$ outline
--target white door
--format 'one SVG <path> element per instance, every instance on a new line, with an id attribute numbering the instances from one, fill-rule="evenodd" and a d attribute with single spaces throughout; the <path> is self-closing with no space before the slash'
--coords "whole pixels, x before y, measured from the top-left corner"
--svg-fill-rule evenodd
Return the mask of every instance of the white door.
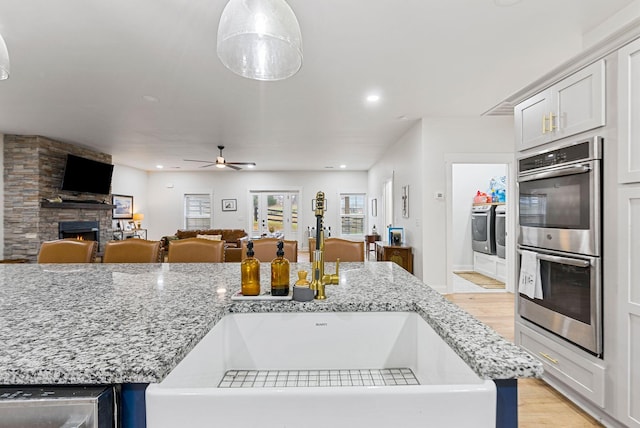
<path id="1" fill-rule="evenodd" d="M 253 191 L 251 194 L 252 203 L 250 208 L 252 221 L 251 230 L 251 237 L 268 236 L 291 240 L 299 240 L 298 234 L 299 230 L 298 223 L 298 204 L 299 196 L 298 192 L 258 191 Z"/>
<path id="2" fill-rule="evenodd" d="M 561 81 L 554 86 L 554 110 L 558 114 L 557 121 L 552 125 L 557 126 L 553 138 L 558 139 L 577 134 L 581 132 L 605 125 L 605 65 L 603 59 Z"/>
<path id="3" fill-rule="evenodd" d="M 516 135 L 516 148 L 520 151 L 546 143 L 550 140 L 550 127 L 547 117 L 552 107 L 549 99 L 551 91 L 547 90 L 533 96 L 517 105 L 514 111 Z"/>

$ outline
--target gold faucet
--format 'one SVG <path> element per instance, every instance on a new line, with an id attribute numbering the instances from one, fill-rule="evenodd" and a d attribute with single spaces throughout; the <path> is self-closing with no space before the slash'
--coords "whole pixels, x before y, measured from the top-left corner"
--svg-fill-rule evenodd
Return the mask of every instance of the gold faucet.
<path id="1" fill-rule="evenodd" d="M 312 279 L 310 287 L 315 293 L 315 299 L 322 300 L 326 299 L 325 289 L 325 285 L 330 284 L 339 284 L 339 258 L 336 263 L 336 274 L 324 274 L 324 242 L 323 219 L 325 208 L 324 192 L 320 191 L 316 194 L 315 204 L 316 228 L 316 247 L 314 251 L 314 260 L 312 264 Z"/>

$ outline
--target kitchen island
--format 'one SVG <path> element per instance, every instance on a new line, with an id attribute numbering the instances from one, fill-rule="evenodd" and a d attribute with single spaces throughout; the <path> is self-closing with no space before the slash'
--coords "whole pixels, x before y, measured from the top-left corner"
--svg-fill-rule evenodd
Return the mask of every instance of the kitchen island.
<path id="1" fill-rule="evenodd" d="M 233 301 L 230 297 L 240 290 L 240 268 L 238 263 L 203 264 L 138 264 L 0 265 L 0 385 L 122 384 L 126 402 L 132 394 L 133 410 L 126 406 L 124 426 L 139 426 L 144 419 L 144 389 L 147 384 L 160 382 L 225 314 L 251 312 L 417 312 L 480 377 L 494 380 L 498 388 L 498 414 L 502 410 L 506 415 L 498 418 L 501 426 L 512 426 L 514 413 L 517 421 L 517 378 L 538 377 L 543 373 L 541 364 L 410 274 L 392 262 L 341 263 L 340 285 L 327 287 L 327 300 L 301 303 L 292 301 Z M 291 281 L 293 285 L 299 269 L 310 271 L 310 263 L 291 263 Z M 261 266 L 262 289 L 269 289 L 269 264 Z M 326 272 L 336 271 L 332 263 L 327 263 Z"/>

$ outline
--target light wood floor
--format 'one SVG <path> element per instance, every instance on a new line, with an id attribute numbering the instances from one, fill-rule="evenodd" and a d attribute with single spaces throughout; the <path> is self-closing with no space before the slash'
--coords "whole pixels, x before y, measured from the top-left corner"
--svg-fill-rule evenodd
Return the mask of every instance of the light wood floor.
<path id="1" fill-rule="evenodd" d="M 564 428 L 583 427 L 601 427 L 602 425 L 544 382 L 537 379 L 523 379 L 518 381 L 518 393 L 519 427 L 527 428 L 540 427 L 560 427 Z M 462 294 L 452 294 L 445 296 L 481 321 L 490 326 L 506 339 L 510 341 L 514 341 L 514 295 L 510 293 L 466 293 Z"/>

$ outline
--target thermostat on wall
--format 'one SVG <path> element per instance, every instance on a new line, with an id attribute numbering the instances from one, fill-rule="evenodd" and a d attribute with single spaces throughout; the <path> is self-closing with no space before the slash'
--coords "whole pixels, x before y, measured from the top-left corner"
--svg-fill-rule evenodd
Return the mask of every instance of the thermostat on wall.
<path id="1" fill-rule="evenodd" d="M 434 194 L 434 199 L 439 200 L 443 200 L 445 199 L 445 195 L 444 192 L 438 191 L 437 190 Z"/>

